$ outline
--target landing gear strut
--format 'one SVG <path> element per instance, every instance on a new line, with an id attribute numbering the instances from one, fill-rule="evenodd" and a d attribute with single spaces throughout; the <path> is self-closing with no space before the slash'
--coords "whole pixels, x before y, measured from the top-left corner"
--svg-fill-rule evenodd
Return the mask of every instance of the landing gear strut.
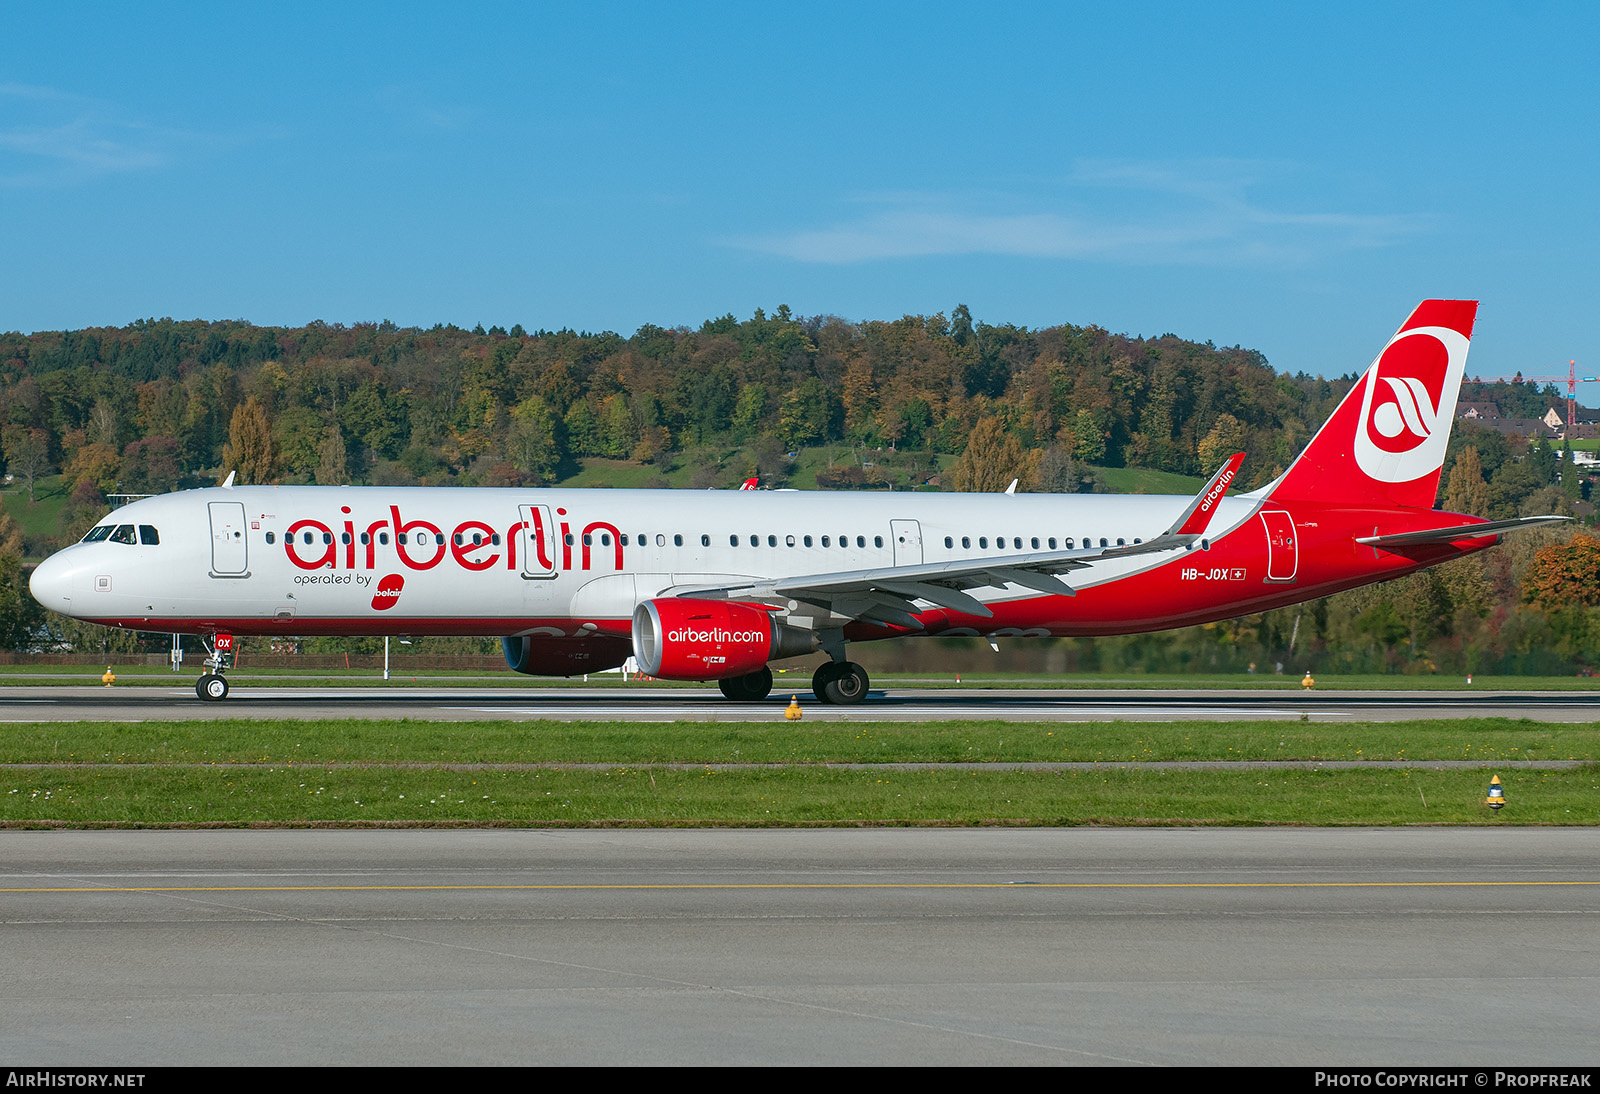
<path id="1" fill-rule="evenodd" d="M 209 669 L 215 670 L 201 676 L 196 685 L 196 693 L 201 700 L 218 701 L 225 699 L 230 691 L 224 673 L 233 666 L 234 640 L 233 635 L 217 634 L 210 648 L 210 654 L 203 663 Z"/>
<path id="2" fill-rule="evenodd" d="M 719 687 L 726 698 L 734 701 L 753 702 L 763 700 L 770 694 L 773 684 L 773 676 L 770 668 L 764 667 L 757 671 L 745 675 L 719 680 Z"/>
<path id="3" fill-rule="evenodd" d="M 853 705 L 861 703 L 868 694 L 870 682 L 867 672 L 860 665 L 850 662 L 830 662 L 819 667 L 813 677 L 812 690 L 819 701 L 839 705 Z"/>

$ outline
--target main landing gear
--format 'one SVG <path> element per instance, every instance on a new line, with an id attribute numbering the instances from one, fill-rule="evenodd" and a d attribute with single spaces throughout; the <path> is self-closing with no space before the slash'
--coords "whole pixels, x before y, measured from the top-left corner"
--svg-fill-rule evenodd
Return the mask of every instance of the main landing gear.
<path id="1" fill-rule="evenodd" d="M 752 702 L 764 700 L 772 691 L 773 683 L 773 675 L 770 668 L 763 666 L 760 670 L 745 675 L 719 680 L 719 687 L 725 697 L 733 701 Z"/>
<path id="2" fill-rule="evenodd" d="M 225 634 L 216 634 L 210 648 L 210 654 L 203 663 L 207 668 L 215 670 L 201 676 L 196 685 L 197 696 L 204 701 L 219 701 L 225 699 L 230 691 L 224 673 L 233 666 L 234 636 Z"/>
<path id="3" fill-rule="evenodd" d="M 854 705 L 863 702 L 869 691 L 870 681 L 866 670 L 859 665 L 851 662 L 830 662 L 825 663 L 817 669 L 813 677 L 812 690 L 819 701 L 839 705 Z"/>

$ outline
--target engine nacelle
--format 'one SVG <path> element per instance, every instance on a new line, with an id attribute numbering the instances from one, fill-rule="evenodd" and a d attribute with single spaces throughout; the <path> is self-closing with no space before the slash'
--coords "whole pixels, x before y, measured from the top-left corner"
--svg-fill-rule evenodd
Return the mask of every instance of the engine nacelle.
<path id="1" fill-rule="evenodd" d="M 776 623 L 772 613 L 760 606 L 736 602 L 692 599 L 661 598 L 644 602 L 635 609 L 632 629 L 634 653 L 644 674 L 660 678 L 698 681 L 724 679 L 755 672 L 772 659 L 807 654 L 817 647 L 813 634 Z"/>
<path id="2" fill-rule="evenodd" d="M 508 666 L 518 673 L 540 676 L 573 676 L 620 667 L 632 653 L 628 639 L 604 635 L 597 635 L 586 638 L 561 638 L 541 636 L 516 636 L 502 638 L 503 650 Z"/>

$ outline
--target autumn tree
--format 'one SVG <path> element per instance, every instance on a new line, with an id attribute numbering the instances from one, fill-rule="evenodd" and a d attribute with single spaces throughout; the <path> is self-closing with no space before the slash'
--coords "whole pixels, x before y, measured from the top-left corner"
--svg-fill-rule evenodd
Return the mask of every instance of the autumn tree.
<path id="1" fill-rule="evenodd" d="M 346 484 L 349 480 L 347 449 L 341 428 L 336 424 L 328 427 L 317 449 L 317 464 L 314 478 L 318 485 L 330 486 Z"/>
<path id="2" fill-rule="evenodd" d="M 37 478 L 49 472 L 51 464 L 49 457 L 49 436 L 44 430 L 19 426 L 6 428 L 3 435 L 4 451 L 7 472 L 27 484 L 30 504 L 35 501 L 35 486 Z"/>
<path id="3" fill-rule="evenodd" d="M 250 396 L 244 403 L 236 407 L 231 418 L 228 441 L 223 448 L 223 468 L 236 472 L 240 484 L 270 484 L 277 476 L 277 449 L 268 416 L 255 396 Z"/>
<path id="4" fill-rule="evenodd" d="M 1524 598 L 1549 613 L 1576 607 L 1600 607 L 1600 539 L 1588 533 L 1579 533 L 1563 544 L 1546 546 L 1537 550 L 1524 582 Z"/>
<path id="5" fill-rule="evenodd" d="M 1443 506 L 1446 511 L 1478 515 L 1487 515 L 1490 506 L 1489 487 L 1483 475 L 1483 468 L 1478 447 L 1469 445 L 1461 450 L 1448 477 Z"/>
<path id="6" fill-rule="evenodd" d="M 1018 489 L 1028 490 L 1034 487 L 1039 456 L 1037 452 L 1024 452 L 1016 438 L 1007 431 L 1001 418 L 991 416 L 981 419 L 970 435 L 966 449 L 952 471 L 951 480 L 953 490 L 968 492 L 1003 492 L 1014 479 L 1018 480 Z"/>

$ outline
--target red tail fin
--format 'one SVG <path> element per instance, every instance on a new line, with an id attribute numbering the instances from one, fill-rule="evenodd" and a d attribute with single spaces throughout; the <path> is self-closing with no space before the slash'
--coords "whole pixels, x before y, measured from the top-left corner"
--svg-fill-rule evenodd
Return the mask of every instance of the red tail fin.
<path id="1" fill-rule="evenodd" d="M 1429 509 L 1433 508 L 1478 304 L 1474 301 L 1428 300 L 1419 305 L 1362 376 L 1314 438 L 1269 493 L 1277 501 L 1359 502 Z"/>

